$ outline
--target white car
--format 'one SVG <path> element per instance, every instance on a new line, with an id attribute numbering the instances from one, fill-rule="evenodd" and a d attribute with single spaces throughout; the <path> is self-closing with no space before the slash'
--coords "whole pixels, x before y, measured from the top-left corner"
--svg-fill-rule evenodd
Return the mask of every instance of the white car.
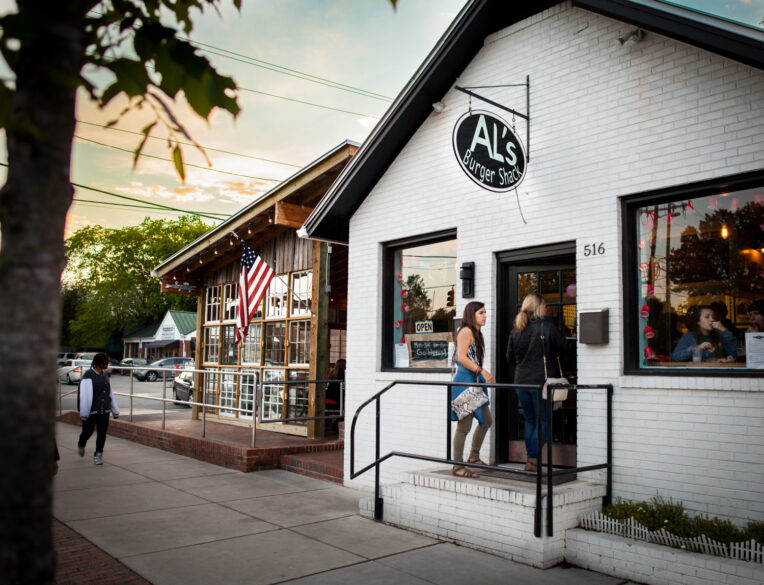
<path id="1" fill-rule="evenodd" d="M 57 371 L 57 376 L 59 381 L 69 384 L 76 384 L 81 380 L 82 376 L 87 370 L 91 366 L 92 360 L 84 359 L 73 359 L 71 360 L 67 360 Z"/>

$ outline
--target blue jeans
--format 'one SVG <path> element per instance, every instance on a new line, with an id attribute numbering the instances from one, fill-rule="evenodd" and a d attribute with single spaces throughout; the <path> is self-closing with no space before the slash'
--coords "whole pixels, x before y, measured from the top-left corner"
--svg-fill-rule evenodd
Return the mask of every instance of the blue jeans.
<path id="1" fill-rule="evenodd" d="M 515 391 L 523 411 L 524 423 L 524 437 L 527 457 L 537 459 L 539 448 L 543 448 L 544 442 L 546 435 L 546 418 L 544 414 L 546 407 L 546 400 L 542 400 L 542 438 L 542 442 L 540 447 L 537 442 L 537 422 L 538 418 L 537 397 L 537 392 L 531 390 L 517 389 Z"/>

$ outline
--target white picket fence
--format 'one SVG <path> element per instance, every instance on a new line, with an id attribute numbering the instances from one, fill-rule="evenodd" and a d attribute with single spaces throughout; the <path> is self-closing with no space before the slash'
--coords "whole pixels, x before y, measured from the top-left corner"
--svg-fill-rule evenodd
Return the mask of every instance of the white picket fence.
<path id="1" fill-rule="evenodd" d="M 679 537 L 663 529 L 655 531 L 650 531 L 633 518 L 623 521 L 610 518 L 599 512 L 593 512 L 581 518 L 581 526 L 586 529 L 673 547 L 689 551 L 703 553 L 727 558 L 764 564 L 764 547 L 754 540 L 743 542 L 724 544 L 702 535 L 694 538 Z"/>

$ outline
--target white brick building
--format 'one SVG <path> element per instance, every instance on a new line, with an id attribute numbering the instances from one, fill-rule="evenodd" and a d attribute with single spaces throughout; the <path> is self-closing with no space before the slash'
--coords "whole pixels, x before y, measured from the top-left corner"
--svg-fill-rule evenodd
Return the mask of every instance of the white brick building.
<path id="1" fill-rule="evenodd" d="M 455 287 L 457 318 L 470 298 L 462 298 L 458 266 L 475 262 L 474 299 L 485 302 L 490 320 L 483 331 L 488 349 L 485 367 L 507 383 L 503 354 L 512 319 L 526 283 L 558 282 L 557 321 L 571 340 L 580 335 L 580 314 L 608 308 L 608 343 L 575 343 L 579 384 L 614 384 L 614 496 L 646 500 L 658 494 L 682 501 L 690 511 L 728 518 L 739 524 L 764 518 L 764 380 L 751 349 L 744 355 L 748 305 L 764 297 L 764 224 L 750 223 L 764 215 L 764 32 L 648 0 L 503 3 L 477 0 L 468 4 L 305 224 L 309 238 L 349 242 L 347 442 L 352 416 L 360 404 L 394 380 L 449 381 L 450 374 L 441 361 L 417 369 L 405 315 L 418 309 L 407 299 L 399 310 L 397 294 L 408 277 L 418 269 L 428 292 L 429 313 L 421 320 L 436 323 L 430 342 L 450 341 L 449 328 L 436 331 L 450 309 L 439 288 Z M 484 189 L 461 169 L 451 141 L 456 123 L 471 107 L 512 122 L 512 114 L 455 88 L 464 87 L 499 104 L 530 115 L 529 145 L 525 120 L 516 116 L 517 133 L 530 155 L 523 181 L 516 192 Z M 427 386 L 399 386 L 381 399 L 382 454 L 395 450 L 446 457 L 445 390 Z M 693 362 L 670 358 L 695 306 L 724 301 L 739 332 L 737 353 L 727 362 Z M 566 462 L 580 466 L 605 462 L 605 402 L 603 392 L 579 390 L 556 447 Z M 513 397 L 492 393 L 495 423 L 484 444 L 483 459 L 501 463 L 525 457 Z M 356 470 L 374 460 L 373 404 L 356 424 Z M 382 465 L 382 483 L 397 482 L 401 471 L 422 468 L 422 462 L 394 457 Z M 366 490 L 373 485 L 373 472 L 346 483 Z M 645 340 L 646 325 L 657 335 Z M 441 102 L 446 109 L 433 111 L 432 103 Z M 413 258 L 427 265 L 403 264 Z M 351 452 L 346 448 L 346 478 Z"/>

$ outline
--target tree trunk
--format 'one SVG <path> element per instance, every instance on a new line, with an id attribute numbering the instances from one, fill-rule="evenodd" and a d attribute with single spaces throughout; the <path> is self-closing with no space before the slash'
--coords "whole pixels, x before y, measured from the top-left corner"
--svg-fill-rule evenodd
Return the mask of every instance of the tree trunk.
<path id="1" fill-rule="evenodd" d="M 5 186 L 0 191 L 0 227 L 3 231 L 0 252 L 0 460 L 0 580 L 5 584 L 37 584 L 53 582 L 55 563 L 51 532 L 56 358 L 60 328 L 60 279 L 65 260 L 64 235 L 65 217 L 73 196 L 70 175 L 71 148 L 75 124 L 76 81 L 82 66 L 85 45 L 84 18 L 89 4 L 80 0 L 18 0 L 19 11 L 27 14 L 27 29 L 40 28 L 22 40 L 16 71 L 16 92 L 7 132 L 8 174 Z"/>

